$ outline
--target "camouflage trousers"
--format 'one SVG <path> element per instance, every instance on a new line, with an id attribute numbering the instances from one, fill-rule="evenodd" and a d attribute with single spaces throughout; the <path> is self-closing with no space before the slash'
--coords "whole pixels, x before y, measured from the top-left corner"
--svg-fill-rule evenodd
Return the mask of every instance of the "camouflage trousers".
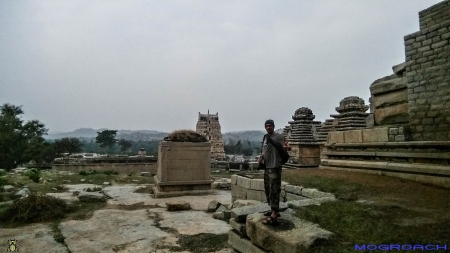
<path id="1" fill-rule="evenodd" d="M 277 167 L 275 168 L 271 168 L 265 169 L 264 176 L 264 185 L 267 201 L 273 212 L 274 211 L 279 212 L 279 206 L 281 190 L 281 175 L 282 169 L 281 167 Z"/>

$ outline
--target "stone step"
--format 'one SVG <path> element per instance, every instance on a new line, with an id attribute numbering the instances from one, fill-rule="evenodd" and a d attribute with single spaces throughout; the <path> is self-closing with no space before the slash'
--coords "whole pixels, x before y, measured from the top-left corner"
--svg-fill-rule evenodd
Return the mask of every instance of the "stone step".
<path id="1" fill-rule="evenodd" d="M 297 218 L 289 214 L 284 214 L 279 218 L 280 224 L 276 226 L 271 226 L 263 224 L 262 221 L 266 218 L 263 214 L 258 213 L 254 214 L 248 215 L 246 222 L 246 227 L 247 235 L 251 240 L 252 243 L 269 252 L 280 252 L 284 253 L 291 252 L 304 252 L 308 252 L 311 248 L 328 240 L 333 236 L 333 233 L 321 228 L 316 224 Z"/>
<path id="2" fill-rule="evenodd" d="M 254 205 L 241 207 L 239 208 L 235 208 L 231 210 L 231 218 L 234 218 L 236 222 L 244 222 L 246 219 L 248 215 L 256 213 L 262 213 L 271 210 L 270 206 L 266 203 L 262 203 L 260 204 Z M 287 205 L 286 203 L 280 202 L 279 207 L 280 207 L 280 211 L 282 211 L 286 210 L 288 206 Z"/>
<path id="3" fill-rule="evenodd" d="M 269 251 L 266 251 L 253 244 L 249 239 L 241 237 L 239 234 L 232 230 L 229 231 L 228 244 L 230 245 L 236 250 L 243 253 L 266 253 Z"/>

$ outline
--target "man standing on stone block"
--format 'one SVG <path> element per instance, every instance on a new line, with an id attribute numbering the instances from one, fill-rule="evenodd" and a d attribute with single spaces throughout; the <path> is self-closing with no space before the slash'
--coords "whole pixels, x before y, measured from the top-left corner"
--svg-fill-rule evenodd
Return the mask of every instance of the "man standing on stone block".
<path id="1" fill-rule="evenodd" d="M 265 123 L 265 127 L 267 134 L 264 136 L 262 146 L 262 152 L 258 162 L 265 164 L 264 181 L 264 185 L 267 201 L 272 210 L 264 213 L 265 216 L 270 216 L 262 223 L 269 225 L 276 225 L 278 222 L 277 217 L 279 217 L 279 207 L 281 188 L 282 159 L 275 145 L 282 149 L 284 145 L 284 140 L 283 135 L 274 131 L 275 126 L 274 121 L 269 119 Z"/>

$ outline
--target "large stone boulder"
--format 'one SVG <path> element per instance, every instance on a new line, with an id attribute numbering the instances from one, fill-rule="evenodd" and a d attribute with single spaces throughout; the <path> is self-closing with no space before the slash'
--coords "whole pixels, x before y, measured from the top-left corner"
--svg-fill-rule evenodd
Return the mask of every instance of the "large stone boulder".
<path id="1" fill-rule="evenodd" d="M 174 211 L 187 210 L 191 209 L 190 204 L 190 203 L 180 200 L 176 200 L 172 201 L 168 201 L 165 203 L 168 211 Z"/>
<path id="2" fill-rule="evenodd" d="M 266 218 L 263 214 L 258 213 L 254 214 L 248 215 L 246 223 L 246 228 L 247 236 L 251 239 L 252 243 L 270 252 L 306 252 L 314 246 L 316 246 L 330 239 L 333 233 L 321 228 L 316 224 L 297 218 L 288 214 L 284 214 L 279 218 L 280 224 L 276 226 L 264 225 L 261 221 Z"/>

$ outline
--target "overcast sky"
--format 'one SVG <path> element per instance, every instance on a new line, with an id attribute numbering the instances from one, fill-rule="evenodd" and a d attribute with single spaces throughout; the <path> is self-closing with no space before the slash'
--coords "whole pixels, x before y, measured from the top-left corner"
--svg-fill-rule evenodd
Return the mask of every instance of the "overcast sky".
<path id="1" fill-rule="evenodd" d="M 392 66 L 404 62 L 405 57 L 403 37 L 419 30 L 418 12 L 440 1 L 436 0 L 360 0 L 206 1 L 93 1 L 39 1 L 0 0 L 0 102 L 23 106 L 25 120 L 38 118 L 51 131 L 70 131 L 83 127 L 138 130 L 145 129 L 169 132 L 178 129 L 195 129 L 198 112 L 218 113 L 223 132 L 246 130 L 263 130 L 264 121 L 269 118 L 275 120 L 276 129 L 287 125 L 295 110 L 301 107 L 309 107 L 320 121 L 327 120 L 344 97 L 359 96 L 368 104 L 370 84 L 376 79 L 392 74 Z"/>

